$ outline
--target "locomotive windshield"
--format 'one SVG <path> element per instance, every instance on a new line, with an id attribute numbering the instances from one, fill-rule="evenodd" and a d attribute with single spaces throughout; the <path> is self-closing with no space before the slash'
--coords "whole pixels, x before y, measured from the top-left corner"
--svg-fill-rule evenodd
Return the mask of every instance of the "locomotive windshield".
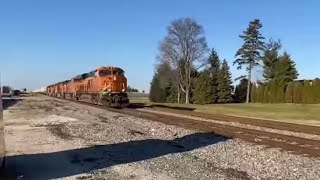
<path id="1" fill-rule="evenodd" d="M 117 75 L 122 76 L 124 75 L 124 71 L 121 69 L 115 69 L 117 70 L 113 70 L 113 75 Z"/>
<path id="2" fill-rule="evenodd" d="M 122 75 L 124 75 L 124 71 L 121 69 L 115 69 L 112 71 L 112 75 L 124 76 Z M 99 76 L 106 76 L 111 75 L 111 71 L 109 70 L 100 70 L 99 72 Z"/>
<path id="3" fill-rule="evenodd" d="M 99 76 L 106 76 L 111 75 L 111 71 L 109 70 L 100 70 L 99 72 Z"/>

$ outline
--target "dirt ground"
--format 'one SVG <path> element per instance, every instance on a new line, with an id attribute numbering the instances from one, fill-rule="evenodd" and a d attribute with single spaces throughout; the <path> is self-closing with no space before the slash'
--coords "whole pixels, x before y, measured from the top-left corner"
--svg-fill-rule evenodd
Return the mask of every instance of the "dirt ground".
<path id="1" fill-rule="evenodd" d="M 297 177 L 301 179 L 320 179 L 320 159 L 300 156 L 261 146 L 254 145 L 235 139 L 229 139 L 219 135 L 199 132 L 162 124 L 161 123 L 107 111 L 100 109 L 44 96 L 27 97 L 10 104 L 4 111 L 7 155 L 7 166 L 0 179 L 114 179 L 118 180 L 127 179 L 267 179 L 291 179 Z"/>

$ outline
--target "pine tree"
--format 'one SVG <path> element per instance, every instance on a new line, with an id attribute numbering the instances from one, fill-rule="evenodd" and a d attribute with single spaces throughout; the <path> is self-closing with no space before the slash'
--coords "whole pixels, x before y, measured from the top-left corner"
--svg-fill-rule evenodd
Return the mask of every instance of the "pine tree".
<path id="1" fill-rule="evenodd" d="M 264 101 L 264 93 L 265 85 L 261 83 L 258 83 L 258 93 L 257 91 L 258 95 L 257 94 L 258 98 L 258 101 L 259 103 L 263 103 Z"/>
<path id="2" fill-rule="evenodd" d="M 294 103 L 299 104 L 297 103 L 302 103 L 302 98 L 303 88 L 303 84 L 299 82 L 295 82 L 294 85 Z"/>
<path id="3" fill-rule="evenodd" d="M 314 98 L 314 102 L 316 103 L 320 103 L 320 79 L 318 78 L 316 78 L 313 82 L 312 88 L 313 90 Z"/>
<path id="4" fill-rule="evenodd" d="M 218 75 L 218 88 L 217 86 L 218 92 L 218 102 L 221 103 L 227 103 L 232 102 L 232 90 L 231 85 L 232 87 L 231 73 L 230 73 L 228 64 L 226 60 L 223 60 L 223 64 L 222 62 L 220 73 Z"/>
<path id="5" fill-rule="evenodd" d="M 314 103 L 314 101 L 312 89 L 311 82 L 307 80 L 305 80 L 303 84 L 302 99 L 302 103 L 307 104 Z"/>
<path id="6" fill-rule="evenodd" d="M 205 71 L 201 73 L 199 77 L 197 79 L 194 92 L 193 99 L 196 104 L 207 104 L 211 103 L 212 95 L 212 84 L 209 72 L 205 70 Z"/>
<path id="7" fill-rule="evenodd" d="M 258 88 L 256 83 L 253 83 L 251 89 L 251 98 L 250 102 L 255 103 L 259 102 L 258 101 Z"/>
<path id="8" fill-rule="evenodd" d="M 272 83 L 267 83 L 264 88 L 263 99 L 263 103 L 271 103 L 271 95 L 270 97 L 271 92 L 270 94 L 271 85 L 270 84 Z"/>
<path id="9" fill-rule="evenodd" d="M 166 90 L 166 102 L 171 103 L 177 103 L 177 86 L 176 88 L 172 82 L 169 82 L 169 85 Z"/>
<path id="10" fill-rule="evenodd" d="M 279 57 L 279 60 L 276 66 L 276 69 L 275 78 L 285 80 L 286 82 L 290 82 L 298 78 L 298 74 L 299 75 L 295 67 L 295 64 L 288 53 L 286 52 L 285 51 L 283 55 Z"/>
<path id="11" fill-rule="evenodd" d="M 149 96 L 150 101 L 153 102 L 157 102 L 161 103 L 165 102 L 166 98 L 165 100 L 165 93 L 163 89 L 162 89 L 160 85 L 160 81 L 158 76 L 156 73 L 153 77 L 153 78 L 150 84 L 151 84 Z"/>
<path id="12" fill-rule="evenodd" d="M 270 100 L 269 102 L 272 103 L 276 103 L 277 99 L 276 101 L 277 91 L 277 83 L 276 79 L 272 79 L 274 80 L 269 81 L 268 85 L 269 83 L 270 87 L 269 85 L 270 90 L 269 88 L 270 96 L 269 94 Z"/>
<path id="13" fill-rule="evenodd" d="M 248 79 L 244 79 L 246 78 L 242 79 L 241 79 L 239 84 L 236 86 L 234 98 L 235 102 L 239 103 L 243 103 L 246 102 L 246 94 L 248 83 Z"/>
<path id="14" fill-rule="evenodd" d="M 285 102 L 288 103 L 293 103 L 294 101 L 294 84 L 293 82 L 289 82 L 286 88 Z"/>
<path id="15" fill-rule="evenodd" d="M 276 66 L 279 60 L 278 53 L 282 46 L 280 40 L 276 41 L 272 40 L 274 39 L 269 39 L 269 41 L 266 45 L 263 56 L 262 55 L 263 67 L 263 76 L 266 81 L 272 80 L 275 76 Z"/>
<path id="16" fill-rule="evenodd" d="M 285 95 L 286 83 L 285 81 L 280 79 L 281 80 L 277 80 L 276 83 L 277 90 L 276 97 L 276 101 L 274 102 L 279 103 L 285 103 Z"/>
<path id="17" fill-rule="evenodd" d="M 262 41 L 264 38 L 259 31 L 262 26 L 262 25 L 258 19 L 254 19 L 254 20 L 250 22 L 249 26 L 246 31 L 242 32 L 244 34 L 239 36 L 244 40 L 244 43 L 240 49 L 236 52 L 235 56 L 238 57 L 234 62 L 234 64 L 238 64 L 238 69 L 241 69 L 243 65 L 246 65 L 248 73 L 248 83 L 246 97 L 246 103 L 249 103 L 250 95 L 250 89 L 251 79 L 252 69 L 259 64 L 259 62 L 261 59 L 261 53 L 264 49 L 264 42 Z"/>
<path id="18" fill-rule="evenodd" d="M 268 97 L 269 99 L 265 99 L 264 102 L 279 103 L 283 103 L 290 99 L 289 96 L 290 92 L 286 92 L 286 87 L 289 81 L 291 82 L 298 77 L 298 73 L 295 67 L 295 63 L 291 59 L 290 55 L 286 52 L 282 55 L 278 57 L 278 50 L 281 46 L 280 41 L 276 42 L 270 41 L 266 48 L 271 50 L 266 50 L 263 57 L 264 67 L 264 76 L 268 86 L 268 94 L 265 93 L 265 98 Z M 299 95 L 297 101 L 299 101 Z M 293 89 L 293 87 L 289 87 Z"/>
<path id="19" fill-rule="evenodd" d="M 212 92 L 211 103 L 217 103 L 219 98 L 218 93 L 218 84 L 220 65 L 220 61 L 217 53 L 213 48 L 209 57 L 208 61 L 210 65 L 209 71 L 212 83 L 211 88 Z"/>
<path id="20" fill-rule="evenodd" d="M 151 102 L 158 102 L 162 103 L 167 102 L 175 102 L 174 98 L 176 97 L 176 93 L 175 89 L 177 89 L 175 82 L 175 78 L 173 77 L 174 73 L 170 66 L 167 62 L 164 61 L 157 65 L 157 68 L 151 83 L 149 98 Z"/>

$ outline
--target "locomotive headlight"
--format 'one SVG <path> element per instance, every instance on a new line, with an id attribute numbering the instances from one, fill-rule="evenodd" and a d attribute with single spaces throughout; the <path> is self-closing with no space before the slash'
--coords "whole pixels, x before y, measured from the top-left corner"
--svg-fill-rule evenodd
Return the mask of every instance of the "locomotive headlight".
<path id="1" fill-rule="evenodd" d="M 125 92 L 125 89 L 122 89 L 122 92 Z"/>

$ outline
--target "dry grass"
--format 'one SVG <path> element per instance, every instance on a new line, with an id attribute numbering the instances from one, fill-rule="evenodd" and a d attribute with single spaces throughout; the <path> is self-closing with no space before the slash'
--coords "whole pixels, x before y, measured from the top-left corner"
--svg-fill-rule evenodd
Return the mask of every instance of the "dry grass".
<path id="1" fill-rule="evenodd" d="M 143 103 L 148 104 L 150 103 L 148 94 L 137 93 L 135 94 L 128 94 L 128 96 L 131 104 L 132 103 Z"/>

